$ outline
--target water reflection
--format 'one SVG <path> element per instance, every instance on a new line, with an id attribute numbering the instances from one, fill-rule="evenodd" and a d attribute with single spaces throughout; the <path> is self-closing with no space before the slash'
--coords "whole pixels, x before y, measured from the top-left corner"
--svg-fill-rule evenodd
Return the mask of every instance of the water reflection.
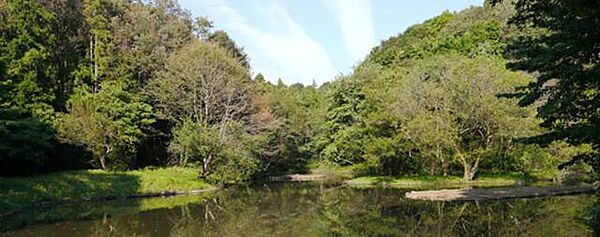
<path id="1" fill-rule="evenodd" d="M 72 218 L 78 220 L 60 221 L 52 224 L 32 225 L 0 235 L 21 236 L 183 236 L 515 236 L 519 235 L 540 236 L 583 236 L 592 235 L 590 227 L 586 225 L 585 214 L 597 200 L 593 195 L 587 195 L 486 202 L 436 202 L 414 201 L 403 199 L 403 190 L 383 189 L 355 189 L 319 183 L 279 184 L 231 188 L 205 196 L 187 196 L 159 199 L 144 199 L 129 203 L 119 202 L 95 206 L 101 210 L 92 210 L 87 207 L 72 206 L 71 209 L 87 211 L 90 215 L 81 214 Z M 65 213 L 65 208 L 56 210 Z M 37 217 L 38 222 L 44 218 Z M 3 226 L 9 222 L 2 221 Z"/>

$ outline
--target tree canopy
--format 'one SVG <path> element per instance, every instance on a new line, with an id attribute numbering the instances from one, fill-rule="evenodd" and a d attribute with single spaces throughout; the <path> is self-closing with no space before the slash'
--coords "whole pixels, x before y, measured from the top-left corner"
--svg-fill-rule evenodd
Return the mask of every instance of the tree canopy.
<path id="1" fill-rule="evenodd" d="M 197 168 L 199 177 L 215 183 L 231 183 L 267 175 L 306 172 L 318 165 L 351 166 L 360 174 L 397 176 L 404 175 L 461 175 L 469 181 L 481 173 L 503 173 L 542 174 L 560 179 L 559 163 L 585 173 L 590 169 L 582 160 L 598 168 L 599 133 L 598 62 L 600 36 L 598 3 L 550 0 L 486 1 L 483 6 L 469 8 L 459 12 L 444 12 L 380 43 L 347 75 L 342 75 L 323 85 L 284 84 L 282 79 L 268 78 L 252 69 L 250 57 L 228 32 L 220 29 L 207 17 L 194 18 L 174 0 L 131 1 L 113 0 L 0 0 L 0 100 L 0 175 L 23 175 L 73 168 L 134 169 L 152 166 L 189 166 Z"/>

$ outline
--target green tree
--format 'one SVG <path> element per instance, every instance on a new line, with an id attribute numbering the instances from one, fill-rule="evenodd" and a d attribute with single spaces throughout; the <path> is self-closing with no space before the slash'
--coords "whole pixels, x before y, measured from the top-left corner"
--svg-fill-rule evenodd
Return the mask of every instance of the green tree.
<path id="1" fill-rule="evenodd" d="M 0 17 L 3 23 L 0 27 L 0 109 L 14 108 L 26 113 L 30 113 L 50 121 L 53 111 L 54 91 L 57 80 L 56 75 L 57 71 L 53 66 L 52 61 L 56 43 L 56 36 L 51 29 L 56 20 L 56 16 L 37 1 L 29 0 L 12 0 L 0 2 Z"/>
<path id="2" fill-rule="evenodd" d="M 186 154 L 194 154 L 201 162 L 200 177 L 207 177 L 215 171 L 236 163 L 245 164 L 247 159 L 254 158 L 243 148 L 238 155 L 230 151 L 236 147 L 242 149 L 237 145 L 246 143 L 241 141 L 231 142 L 234 133 L 243 134 L 247 132 L 256 134 L 263 126 L 262 116 L 252 116 L 260 113 L 256 103 L 256 97 L 250 86 L 251 81 L 247 70 L 236 59 L 229 57 L 223 49 L 210 43 L 200 41 L 196 41 L 183 48 L 169 59 L 166 70 L 158 75 L 150 84 L 148 88 L 148 93 L 156 105 L 160 116 L 171 121 L 180 127 L 176 136 L 186 136 L 190 130 L 205 134 L 215 135 L 216 142 L 209 146 L 203 143 L 187 146 L 183 141 L 188 138 L 175 138 L 171 144 L 171 151 L 175 151 L 180 160 L 186 160 Z M 213 152 L 199 152 L 207 149 L 220 149 Z M 244 128 L 240 131 L 239 127 L 231 124 L 238 124 Z M 193 125 L 182 125 L 189 122 Z M 227 154 L 226 159 L 220 156 Z M 218 174 L 226 174 L 223 170 Z"/>
<path id="3" fill-rule="evenodd" d="M 233 123 L 228 124 L 227 134 L 221 136 L 219 127 L 209 125 L 190 119 L 185 119 L 173 132 L 173 139 L 169 146 L 169 151 L 178 157 L 178 163 L 183 166 L 193 163 L 198 163 L 201 167 L 200 178 L 207 179 L 213 182 L 229 183 L 237 182 L 249 179 L 257 170 L 258 166 L 257 161 L 251 153 L 253 149 L 253 138 L 250 137 L 239 124 Z"/>
<path id="4" fill-rule="evenodd" d="M 234 58 L 238 60 L 240 64 L 249 69 L 250 67 L 249 57 L 247 55 L 244 51 L 244 49 L 238 46 L 234 42 L 225 31 L 220 30 L 212 33 L 208 38 L 208 42 L 214 43 L 227 51 L 229 56 Z"/>
<path id="5" fill-rule="evenodd" d="M 118 48 L 121 64 L 125 64 L 126 72 L 133 79 L 142 85 L 144 85 L 164 68 L 170 55 L 176 52 L 182 47 L 191 42 L 194 38 L 192 20 L 190 14 L 179 6 L 176 1 L 170 0 L 157 0 L 153 1 L 134 1 L 125 8 L 119 18 L 111 22 L 111 35 L 114 35 L 115 44 Z"/>
<path id="6" fill-rule="evenodd" d="M 439 163 L 445 174 L 450 161 L 455 160 L 464 168 L 463 174 L 466 180 L 471 180 L 475 175 L 482 159 L 489 157 L 491 152 L 498 147 L 508 147 L 515 139 L 535 132 L 535 123 L 534 114 L 531 109 L 518 107 L 514 99 L 500 98 L 499 95 L 512 92 L 513 88 L 527 81 L 523 75 L 507 71 L 501 66 L 502 61 L 486 58 L 469 59 L 461 56 L 439 56 L 419 63 L 408 75 L 397 94 L 397 101 L 393 106 L 396 116 L 403 121 L 405 137 L 415 143 L 424 158 L 433 158 L 433 164 Z"/>
<path id="7" fill-rule="evenodd" d="M 13 111 L 0 111 L 0 176 L 31 174 L 43 169 L 48 163 L 53 149 L 56 148 L 54 132 L 51 127 L 37 119 L 20 114 Z"/>
<path id="8" fill-rule="evenodd" d="M 255 87 L 264 98 L 267 105 L 267 110 L 274 120 L 271 126 L 265 131 L 266 141 L 258 152 L 261 160 L 262 172 L 271 174 L 276 173 L 297 173 L 306 172 L 308 169 L 307 165 L 312 158 L 311 153 L 310 141 L 314 139 L 322 122 L 324 106 L 324 94 L 320 92 L 317 88 L 311 86 L 305 87 L 300 84 L 289 86 L 283 84 L 277 86 L 265 81 L 260 73 L 255 80 Z"/>
<path id="9" fill-rule="evenodd" d="M 88 74 L 89 82 L 92 93 L 98 93 L 101 82 L 109 75 L 109 68 L 111 65 L 111 57 L 114 52 L 114 43 L 113 36 L 111 33 L 110 18 L 115 14 L 113 6 L 108 0 L 85 0 L 83 3 L 83 13 L 89 32 L 89 38 L 88 59 L 89 65 L 82 65 L 82 70 L 85 71 L 89 70 Z"/>
<path id="10" fill-rule="evenodd" d="M 91 152 L 94 158 L 94 163 L 103 169 L 129 167 L 136 151 L 136 146 L 144 135 L 142 127 L 150 124 L 154 121 L 151 116 L 152 108 L 139 100 L 136 96 L 128 92 L 122 83 L 112 81 L 102 82 L 102 90 L 97 93 L 82 91 L 72 96 L 68 104 L 68 113 L 59 114 L 56 125 L 62 140 L 74 144 L 81 145 Z"/>
<path id="11" fill-rule="evenodd" d="M 319 156 L 322 160 L 332 162 L 343 165 L 349 165 L 363 161 L 362 152 L 362 143 L 364 140 L 361 124 L 361 117 L 364 106 L 365 95 L 363 90 L 365 78 L 355 78 L 349 77 L 336 81 L 328 96 L 329 103 L 325 121 L 322 129 L 323 133 L 315 140 L 315 146 Z"/>
<path id="12" fill-rule="evenodd" d="M 214 44 L 220 47 L 226 51 L 229 56 L 235 59 L 246 68 L 250 70 L 249 56 L 245 53 L 243 48 L 238 46 L 229 36 L 226 31 L 220 30 L 214 31 L 213 27 L 213 22 L 205 17 L 200 17 L 196 19 L 195 26 L 195 31 L 198 37 L 203 40 Z"/>
<path id="13" fill-rule="evenodd" d="M 583 160 L 594 166 L 595 170 L 600 170 L 600 102 L 600 79 L 600 60 L 598 56 L 600 52 L 600 3 L 596 1 L 570 1 L 544 0 L 524 1 L 518 0 L 515 5 L 517 13 L 511 20 L 511 24 L 520 27 L 516 30 L 526 33 L 518 36 L 508 49 L 507 54 L 513 61 L 508 65 L 514 69 L 537 73 L 536 80 L 526 87 L 521 102 L 522 106 L 538 102 L 542 104 L 538 112 L 543 121 L 542 126 L 551 130 L 547 133 L 532 140 L 545 143 L 555 140 L 565 139 L 572 144 L 580 144 L 587 143 L 592 144 L 594 151 L 589 153 L 576 156 L 571 163 Z M 496 3 L 501 1 L 491 1 Z"/>
<path id="14" fill-rule="evenodd" d="M 223 50 L 211 44 L 199 41 L 195 41 L 182 49 L 177 53 L 170 57 L 165 70 L 151 81 L 147 91 L 156 104 L 160 116 L 175 122 L 180 122 L 189 117 L 193 119 L 210 125 L 221 124 L 234 120 L 240 120 L 244 114 L 250 111 L 250 105 L 251 97 L 249 85 L 250 80 L 246 69 L 239 65 L 235 59 L 228 57 Z"/>

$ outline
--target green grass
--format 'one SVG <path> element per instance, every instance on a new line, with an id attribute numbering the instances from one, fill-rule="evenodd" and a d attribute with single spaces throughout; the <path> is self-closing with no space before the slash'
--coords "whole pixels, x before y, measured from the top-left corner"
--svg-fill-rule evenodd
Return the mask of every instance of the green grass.
<path id="1" fill-rule="evenodd" d="M 355 173 L 354 171 L 355 167 L 353 166 L 339 166 L 323 164 L 315 163 L 310 165 L 309 166 L 310 170 L 309 174 L 324 175 L 328 177 L 328 178 L 341 179 L 349 179 L 353 178 Z"/>
<path id="2" fill-rule="evenodd" d="M 490 187 L 511 186 L 533 181 L 519 174 L 502 174 L 500 175 L 482 175 L 473 180 L 468 182 L 457 176 L 406 176 L 400 177 L 378 176 L 365 176 L 352 179 L 346 182 L 349 186 L 356 187 L 381 187 L 404 188 L 418 189 L 441 188 L 458 188 L 467 186 L 482 187 Z"/>
<path id="3" fill-rule="evenodd" d="M 21 178 L 0 178 L 0 214 L 26 207 L 34 206 L 47 202 L 56 202 L 88 200 L 106 198 L 123 198 L 136 194 L 149 194 L 167 191 L 187 191 L 212 188 L 209 184 L 197 179 L 197 170 L 189 168 L 166 168 L 162 169 L 148 169 L 132 171 L 116 171 L 88 170 L 63 172 L 33 177 Z"/>

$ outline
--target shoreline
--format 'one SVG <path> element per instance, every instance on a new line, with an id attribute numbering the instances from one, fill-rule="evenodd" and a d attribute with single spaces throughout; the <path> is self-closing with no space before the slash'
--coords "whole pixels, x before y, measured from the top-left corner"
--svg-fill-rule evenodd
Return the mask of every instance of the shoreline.
<path id="1" fill-rule="evenodd" d="M 197 170 L 190 168 L 161 168 L 159 169 L 148 169 L 116 172 L 97 170 L 85 170 L 61 172 L 32 177 L 0 178 L 0 218 L 6 217 L 22 210 L 38 207 L 43 207 L 64 204 L 83 202 L 168 196 L 185 194 L 201 193 L 219 189 L 197 178 Z"/>
<path id="2" fill-rule="evenodd" d="M 27 178 L 0 178 L 0 188 L 7 191 L 0 194 L 0 220 L 29 209 L 39 207 L 47 207 L 88 202 L 94 202 L 159 197 L 166 197 L 178 195 L 189 195 L 210 192 L 220 189 L 196 178 L 196 170 L 191 168 L 163 168 L 118 172 L 87 170 L 62 172 Z M 266 177 L 265 182 L 307 182 L 329 180 L 339 180 L 343 185 L 353 188 L 394 188 L 420 190 L 437 190 L 463 188 L 494 188 L 516 186 L 550 186 L 554 184 L 534 179 L 528 179 L 523 176 L 509 174 L 492 176 L 483 176 L 471 181 L 464 181 L 461 177 L 450 176 L 446 177 L 438 176 L 410 176 L 400 177 L 378 176 L 364 176 L 356 177 L 348 170 L 323 170 L 306 174 L 292 174 Z"/>
<path id="3" fill-rule="evenodd" d="M 127 200 L 148 198 L 169 197 L 183 195 L 190 195 L 201 194 L 205 193 L 219 190 L 219 188 L 213 187 L 202 189 L 197 190 L 183 191 L 166 191 L 154 193 L 143 193 L 133 194 L 123 197 L 114 196 L 110 196 L 98 197 L 90 199 L 64 200 L 42 202 L 28 206 L 24 206 L 16 210 L 4 213 L 0 213 L 0 220 L 11 217 L 21 212 L 29 210 L 33 208 L 45 208 L 58 206 L 63 205 L 68 205 L 85 203 L 90 202 L 101 202 L 119 200 Z"/>
<path id="4" fill-rule="evenodd" d="M 351 187 L 362 188 L 377 187 L 390 188 L 430 190 L 435 189 L 461 188 L 466 187 L 504 187 L 511 186 L 534 185 L 540 186 L 551 185 L 554 183 L 540 179 L 529 179 L 525 178 L 506 175 L 504 176 L 483 176 L 470 181 L 466 181 L 460 177 L 452 176 L 417 176 L 413 177 L 409 176 L 404 177 L 382 176 L 360 176 L 345 181 L 345 184 Z"/>

